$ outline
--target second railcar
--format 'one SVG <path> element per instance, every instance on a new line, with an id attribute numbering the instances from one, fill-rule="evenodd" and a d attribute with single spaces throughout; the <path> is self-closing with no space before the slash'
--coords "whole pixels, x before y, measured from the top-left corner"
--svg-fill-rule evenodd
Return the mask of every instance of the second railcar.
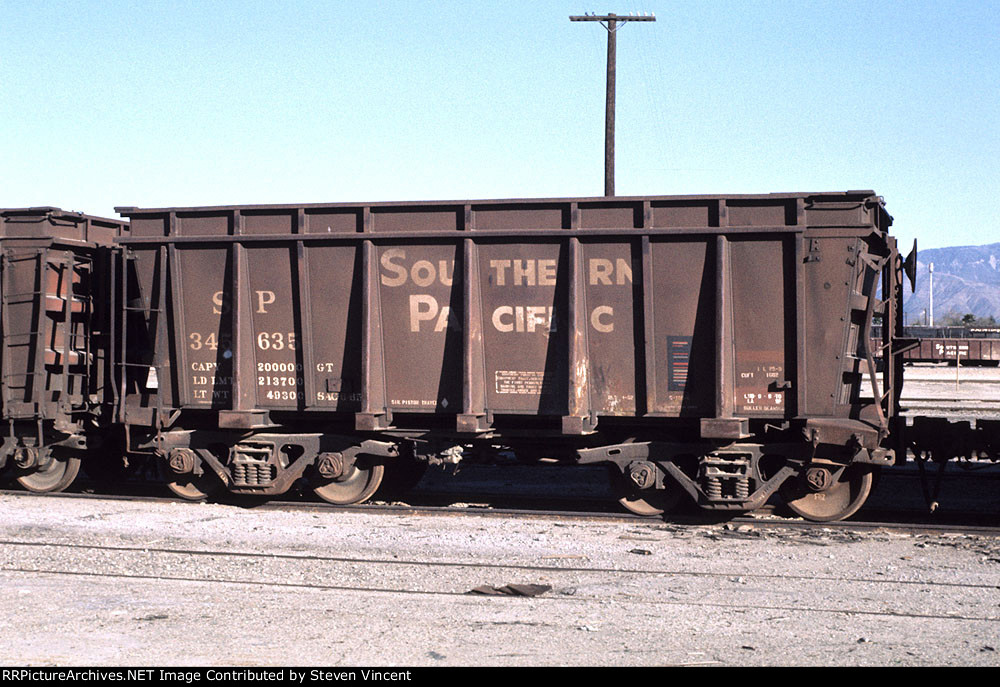
<path id="1" fill-rule="evenodd" d="M 1000 338 L 923 338 L 915 339 L 915 344 L 904 353 L 906 362 L 928 362 L 937 363 L 946 362 L 951 364 L 993 366 L 1000 364 Z"/>
<path id="2" fill-rule="evenodd" d="M 58 491 L 72 483 L 85 456 L 103 446 L 109 434 L 112 401 L 109 393 L 110 301 L 106 279 L 109 272 L 111 241 L 129 229 L 125 222 L 47 207 L 0 210 L 0 425 L 4 434 L 0 446 L 0 467 L 27 489 L 35 491 Z"/>
<path id="3" fill-rule="evenodd" d="M 220 486 L 237 493 L 278 494 L 304 478 L 326 500 L 345 504 L 367 499 L 383 480 L 404 482 L 424 464 L 512 452 L 521 457 L 608 464 L 624 506 L 641 513 L 660 513 L 685 495 L 707 509 L 744 510 L 759 506 L 780 488 L 795 511 L 814 519 L 846 518 L 865 501 L 874 468 L 895 460 L 889 432 L 897 418 L 901 373 L 894 364 L 877 374 L 869 333 L 875 314 L 885 323 L 884 348 L 898 331 L 901 263 L 888 229 L 892 221 L 874 192 L 839 193 L 118 209 L 131 220 L 131 234 L 118 240 L 122 260 L 113 296 L 122 335 L 116 372 L 117 418 L 127 429 L 129 451 L 153 455 L 176 493 L 195 499 Z"/>

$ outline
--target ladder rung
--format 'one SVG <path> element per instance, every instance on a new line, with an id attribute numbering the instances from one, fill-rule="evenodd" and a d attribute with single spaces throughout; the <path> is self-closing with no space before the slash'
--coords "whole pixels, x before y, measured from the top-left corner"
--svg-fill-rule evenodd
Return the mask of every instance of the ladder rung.
<path id="1" fill-rule="evenodd" d="M 46 294 L 46 310 L 50 312 L 65 312 L 65 307 L 66 299 L 62 297 Z M 81 313 L 84 309 L 84 300 L 73 297 L 70 309 L 71 313 Z"/>
<path id="2" fill-rule="evenodd" d="M 62 349 L 47 348 L 45 352 L 45 364 L 50 365 L 56 365 L 61 364 L 63 352 Z M 90 356 L 78 350 L 69 350 L 68 360 L 70 365 L 79 365 L 84 357 L 90 362 Z"/>
<path id="3" fill-rule="evenodd" d="M 34 298 L 47 292 L 39 291 L 34 291 L 32 292 L 22 292 L 10 294 L 11 293 L 5 294 L 4 298 L 8 301 L 13 298 L 30 297 Z"/>

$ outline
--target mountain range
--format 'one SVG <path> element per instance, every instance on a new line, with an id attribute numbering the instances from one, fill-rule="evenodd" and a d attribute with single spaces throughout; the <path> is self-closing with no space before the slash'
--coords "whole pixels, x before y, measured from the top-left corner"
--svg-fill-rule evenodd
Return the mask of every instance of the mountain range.
<path id="1" fill-rule="evenodd" d="M 961 246 L 930 249 L 918 251 L 917 288 L 912 293 L 908 281 L 905 288 L 904 303 L 905 324 L 923 324 L 929 308 L 930 279 L 929 264 L 934 264 L 933 281 L 934 296 L 933 315 L 935 324 L 942 324 L 947 316 L 961 316 L 971 313 L 978 318 L 994 317 L 1000 320 L 1000 243 L 977 246 Z"/>

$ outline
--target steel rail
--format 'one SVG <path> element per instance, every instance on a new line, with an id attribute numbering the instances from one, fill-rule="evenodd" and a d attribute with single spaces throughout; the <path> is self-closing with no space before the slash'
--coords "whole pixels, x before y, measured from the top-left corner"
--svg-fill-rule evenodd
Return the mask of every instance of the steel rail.
<path id="1" fill-rule="evenodd" d="M 567 566 L 449 561 L 425 561 L 390 558 L 361 558 L 357 557 L 242 551 L 209 550 L 136 546 L 120 546 L 40 541 L 6 540 L 0 539 L 0 546 L 50 548 L 119 553 L 155 554 L 208 557 L 259 559 L 280 561 L 338 563 L 445 568 L 512 570 L 553 573 L 594 573 L 616 575 L 662 575 L 707 578 L 731 578 L 735 576 L 745 578 L 871 584 L 886 584 L 983 589 L 997 589 L 995 584 L 962 583 L 870 577 L 848 577 L 832 575 L 814 575 L 763 573 L 748 572 L 744 570 L 723 572 L 657 568 L 617 568 L 602 566 Z"/>
<path id="2" fill-rule="evenodd" d="M 468 516 L 494 518 L 561 519 L 690 528 L 713 527 L 734 538 L 753 536 L 744 531 L 724 528 L 750 526 L 762 529 L 773 529 L 863 531 L 881 530 L 917 533 L 948 533 L 995 537 L 1000 536 L 1000 525 L 971 524 L 970 521 L 997 520 L 979 513 L 952 513 L 929 516 L 925 510 L 867 511 L 869 515 L 881 514 L 881 519 L 862 521 L 817 522 L 775 515 L 773 506 L 767 506 L 752 513 L 734 516 L 726 513 L 697 512 L 693 513 L 672 513 L 656 517 L 645 517 L 629 513 L 591 510 L 584 507 L 617 509 L 618 503 L 609 499 L 591 498 L 566 499 L 581 507 L 575 510 L 559 510 L 541 507 L 530 508 L 492 505 L 488 502 L 529 502 L 552 501 L 538 497 L 462 494 L 460 500 L 457 494 L 421 493 L 419 500 L 451 500 L 450 505 L 430 505 L 418 503 L 368 503 L 352 505 L 335 505 L 319 501 L 269 501 L 233 500 L 225 504 L 262 510 L 376 513 L 457 517 Z M 0 490 L 0 495 L 12 495 L 42 498 L 69 498 L 178 503 L 187 503 L 174 497 L 129 494 L 107 495 L 74 492 L 40 493 Z M 933 517 L 939 522 L 913 522 Z M 940 522 L 945 515 L 951 522 Z"/>

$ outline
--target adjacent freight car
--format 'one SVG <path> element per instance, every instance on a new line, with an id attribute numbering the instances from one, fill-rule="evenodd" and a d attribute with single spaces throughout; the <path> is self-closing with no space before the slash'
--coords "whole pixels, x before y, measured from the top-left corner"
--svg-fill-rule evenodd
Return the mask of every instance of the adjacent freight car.
<path id="1" fill-rule="evenodd" d="M 995 328 L 947 327 L 905 327 L 905 335 L 915 340 L 917 344 L 905 351 L 905 362 L 944 362 L 963 365 L 994 366 L 1000 365 L 1000 329 Z"/>
<path id="2" fill-rule="evenodd" d="M 63 211 L 53 207 L 0 210 L 0 417 L 4 434 L 0 450 L 0 468 L 5 468 L 24 487 L 33 491 L 57 491 L 72 483 L 86 454 L 102 446 L 110 428 L 109 357 L 111 351 L 109 274 L 112 239 L 128 230 L 125 222 Z"/>
<path id="3" fill-rule="evenodd" d="M 905 326 L 902 337 L 897 337 L 895 351 L 903 356 L 904 363 L 941 363 L 993 367 L 1000 365 L 1000 328 L 950 326 L 946 327 Z M 873 326 L 871 335 L 874 347 L 879 346 L 882 339 L 881 326 Z"/>
<path id="4" fill-rule="evenodd" d="M 1000 364 L 1000 339 L 980 338 L 920 338 L 915 340 L 915 345 L 904 353 L 906 362 L 921 362 L 942 363 L 995 367 Z"/>
<path id="5" fill-rule="evenodd" d="M 905 335 L 914 338 L 976 339 L 1000 339 L 1000 327 L 982 326 L 944 326 L 908 325 L 903 328 Z"/>
<path id="6" fill-rule="evenodd" d="M 152 458 L 176 494 L 196 500 L 217 489 L 253 495 L 278 495 L 305 479 L 320 497 L 334 503 L 363 502 L 384 482 L 402 489 L 427 465 L 512 453 L 524 459 L 607 465 L 623 505 L 636 513 L 659 514 L 687 496 L 708 510 L 753 510 L 780 490 L 794 511 L 816 521 L 848 517 L 865 502 L 875 468 L 902 459 L 897 404 L 902 381 L 901 359 L 876 370 L 875 357 L 887 351 L 900 331 L 902 265 L 881 199 L 869 190 L 837 193 L 119 209 L 132 226 L 115 239 L 117 266 L 108 272 L 114 318 L 113 424 L 122 430 L 127 454 Z M 875 315 L 884 324 L 881 344 L 868 344 Z"/>

